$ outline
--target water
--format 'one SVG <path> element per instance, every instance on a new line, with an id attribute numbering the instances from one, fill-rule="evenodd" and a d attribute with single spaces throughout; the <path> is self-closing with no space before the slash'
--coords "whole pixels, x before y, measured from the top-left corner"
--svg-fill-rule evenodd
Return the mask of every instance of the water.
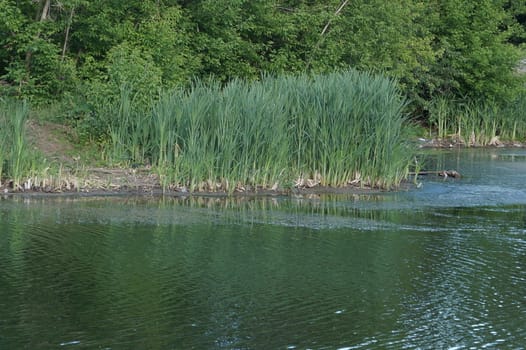
<path id="1" fill-rule="evenodd" d="M 526 348 L 526 150 L 467 151 L 431 154 L 428 168 L 455 169 L 464 174 L 461 180 L 421 177 L 422 187 L 396 193 L 294 198 L 197 199 L 100 197 L 96 198 L 7 198 L 0 201 L 0 349 L 409 349 L 420 348 L 439 349 Z"/>

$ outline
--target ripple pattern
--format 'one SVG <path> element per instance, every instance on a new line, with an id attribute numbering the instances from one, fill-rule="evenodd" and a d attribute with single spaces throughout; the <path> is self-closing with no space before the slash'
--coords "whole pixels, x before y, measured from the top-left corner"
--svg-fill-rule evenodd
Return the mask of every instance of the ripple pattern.
<path id="1" fill-rule="evenodd" d="M 497 157 L 493 168 L 484 170 L 474 157 L 462 183 L 427 180 L 423 191 L 334 198 L 268 198 L 244 200 L 234 203 L 211 200 L 106 197 L 102 198 L 26 199 L 0 200 L 0 349 L 135 349 L 445 349 L 524 348 L 526 329 L 526 194 L 514 175 L 505 183 L 501 175 L 522 169 L 525 157 Z"/>

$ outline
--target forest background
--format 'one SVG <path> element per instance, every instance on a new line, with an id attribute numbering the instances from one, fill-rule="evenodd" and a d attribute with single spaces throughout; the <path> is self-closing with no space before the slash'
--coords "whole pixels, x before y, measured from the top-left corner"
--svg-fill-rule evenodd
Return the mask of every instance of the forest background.
<path id="1" fill-rule="evenodd" d="M 38 104 L 73 98 L 77 107 L 70 117 L 79 119 L 79 97 L 88 102 L 93 95 L 117 92 L 119 84 L 127 82 L 146 95 L 157 93 L 159 89 L 187 85 L 194 79 L 217 79 L 223 83 L 234 78 L 259 79 L 264 72 L 278 75 L 302 72 L 325 73 L 348 67 L 385 74 L 398 80 L 418 111 L 425 110 L 428 102 L 435 96 L 444 95 L 510 101 L 524 86 L 514 73 L 521 56 L 521 47 L 526 41 L 526 2 L 519 0 L 366 0 L 294 0 L 220 0 L 0 0 L 0 63 L 1 93 L 30 99 Z"/>

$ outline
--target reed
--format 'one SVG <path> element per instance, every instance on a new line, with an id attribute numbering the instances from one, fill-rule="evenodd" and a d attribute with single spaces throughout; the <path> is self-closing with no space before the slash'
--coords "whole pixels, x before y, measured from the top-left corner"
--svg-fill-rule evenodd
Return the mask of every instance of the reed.
<path id="1" fill-rule="evenodd" d="M 523 91 L 515 100 L 503 107 L 501 112 L 504 120 L 501 131 L 502 136 L 513 141 L 526 141 L 526 91 Z"/>
<path id="2" fill-rule="evenodd" d="M 452 120 L 454 117 L 452 100 L 446 97 L 441 96 L 434 99 L 431 104 L 430 111 L 430 115 L 429 119 L 430 123 L 435 129 L 438 137 L 442 139 L 446 138 L 451 131 Z"/>
<path id="3" fill-rule="evenodd" d="M 11 99 L 0 99 L 0 179 L 9 180 L 12 184 L 13 188 L 23 188 L 24 180 L 36 174 L 41 165 L 35 153 L 31 148 L 26 137 L 26 124 L 29 113 L 29 109 L 28 104 L 24 101 L 19 101 Z"/>
<path id="4" fill-rule="evenodd" d="M 510 103 L 500 104 L 490 101 L 470 100 L 472 99 L 458 100 L 450 99 L 445 97 L 437 98 L 432 105 L 430 121 L 436 132 L 438 137 L 443 138 L 450 136 L 456 137 L 467 146 L 484 146 L 494 144 L 497 140 L 512 141 L 522 141 L 526 139 L 526 92 Z"/>
<path id="5" fill-rule="evenodd" d="M 7 132 L 6 111 L 4 107 L 4 103 L 0 101 L 0 186 L 2 186 L 4 176 L 5 176 L 4 172 L 8 156 L 7 154 L 9 146 L 8 141 L 9 143 Z"/>
<path id="6" fill-rule="evenodd" d="M 326 75 L 264 76 L 257 82 L 234 80 L 224 86 L 214 83 L 194 82 L 190 89 L 165 91 L 145 115 L 134 112 L 133 100 L 124 89 L 115 112 L 117 122 L 110 130 L 112 151 L 107 153 L 137 162 L 146 160 L 156 167 L 164 188 L 172 186 L 186 188 L 190 191 L 205 190 L 241 191 L 251 189 L 302 186 L 309 180 L 309 185 L 345 186 L 351 182 L 387 188 L 395 186 L 406 177 L 412 157 L 405 144 L 402 129 L 406 119 L 403 112 L 406 103 L 394 81 L 372 74 L 348 70 Z"/>

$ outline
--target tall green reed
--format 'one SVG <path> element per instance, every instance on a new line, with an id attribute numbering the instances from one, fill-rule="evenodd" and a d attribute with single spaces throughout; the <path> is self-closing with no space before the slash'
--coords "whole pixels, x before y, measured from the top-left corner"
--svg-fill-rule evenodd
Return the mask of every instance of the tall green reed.
<path id="1" fill-rule="evenodd" d="M 454 113 L 452 101 L 446 97 L 441 96 L 434 99 L 431 103 L 429 120 L 431 125 L 436 129 L 437 135 L 440 138 L 446 138 L 451 131 L 452 120 L 454 117 Z"/>
<path id="2" fill-rule="evenodd" d="M 0 179 L 6 179 L 12 181 L 13 188 L 19 188 L 23 185 L 24 179 L 34 175 L 38 169 L 38 160 L 30 146 L 26 137 L 26 124 L 29 113 L 29 107 L 26 101 L 20 101 L 9 99 L 0 99 Z"/>
<path id="3" fill-rule="evenodd" d="M 437 98 L 432 105 L 430 119 L 431 124 L 435 128 L 438 137 L 444 138 L 448 136 L 455 136 L 467 146 L 484 146 L 492 144 L 498 139 L 510 141 L 521 141 L 526 139 L 526 92 L 510 103 L 505 104 L 484 100 L 475 100 L 467 98 L 462 100 L 443 97 Z"/>
<path id="4" fill-rule="evenodd" d="M 143 96 L 130 84 L 124 83 L 118 87 L 118 92 L 109 93 L 105 96 L 100 94 L 95 95 L 91 103 L 95 116 L 93 132 L 98 133 L 94 139 L 100 139 L 102 135 L 107 136 L 102 138 L 103 152 L 103 158 L 112 165 L 130 165 L 146 163 L 150 157 L 151 147 L 151 130 L 152 116 L 150 111 L 152 102 L 144 102 L 150 98 Z M 84 130 L 90 127 L 83 125 Z"/>
<path id="5" fill-rule="evenodd" d="M 4 169 L 5 171 L 8 155 L 9 141 L 8 137 L 10 136 L 8 131 L 7 118 L 8 113 L 4 105 L 4 101 L 0 101 L 0 186 L 2 186 L 2 182 L 4 175 Z"/>
<path id="6" fill-rule="evenodd" d="M 501 112 L 503 120 L 502 127 L 501 133 L 504 138 L 516 141 L 526 141 L 526 89 L 514 99 L 511 103 L 507 104 L 502 108 Z"/>
<path id="7" fill-rule="evenodd" d="M 164 187 L 175 185 L 194 190 L 205 189 L 212 190 L 219 189 L 231 191 L 248 187 L 254 189 L 276 187 L 284 188 L 301 183 L 300 179 L 317 179 L 322 185 L 343 186 L 358 178 L 364 184 L 386 187 L 396 186 L 407 174 L 407 170 L 412 158 L 405 145 L 402 129 L 406 120 L 403 113 L 405 102 L 394 81 L 375 75 L 349 70 L 326 75 L 264 76 L 257 82 L 234 80 L 224 86 L 214 83 L 194 82 L 190 89 L 167 91 L 152 106 L 150 111 L 142 115 L 134 112 L 133 100 L 124 90 L 116 107 L 117 123 L 109 130 L 115 154 L 124 153 L 135 162 L 145 157 L 157 168 Z M 140 152 L 130 152 L 138 146 Z"/>

